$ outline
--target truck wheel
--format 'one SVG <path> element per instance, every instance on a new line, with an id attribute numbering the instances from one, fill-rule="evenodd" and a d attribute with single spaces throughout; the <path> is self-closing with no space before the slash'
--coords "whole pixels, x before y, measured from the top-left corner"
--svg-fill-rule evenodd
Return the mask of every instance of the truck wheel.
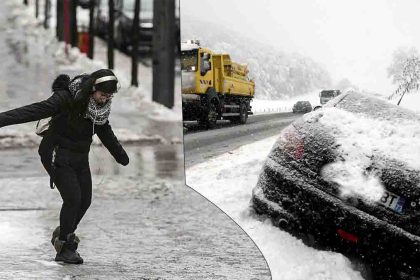
<path id="1" fill-rule="evenodd" d="M 232 123 L 237 124 L 244 124 L 247 122 L 248 114 L 247 107 L 246 103 L 241 103 L 239 109 L 239 116 L 230 117 L 229 119 Z"/>
<path id="2" fill-rule="evenodd" d="M 212 102 L 209 107 L 207 114 L 206 114 L 199 119 L 199 125 L 202 126 L 206 127 L 207 129 L 211 129 L 215 127 L 216 125 L 218 115 L 217 110 L 216 104 Z"/>
<path id="3" fill-rule="evenodd" d="M 216 107 L 216 106 L 217 105 L 212 102 L 209 107 L 209 110 L 207 116 L 207 128 L 214 128 L 216 125 L 218 115 Z"/>
<path id="4" fill-rule="evenodd" d="M 246 103 L 241 103 L 240 106 L 240 110 L 239 123 L 241 124 L 245 124 L 247 121 L 248 116 L 248 112 L 247 108 Z"/>

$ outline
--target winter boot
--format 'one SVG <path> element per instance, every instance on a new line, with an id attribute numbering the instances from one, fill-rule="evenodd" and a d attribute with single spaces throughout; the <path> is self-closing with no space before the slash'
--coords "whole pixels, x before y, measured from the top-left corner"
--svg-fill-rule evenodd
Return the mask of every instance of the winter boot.
<path id="1" fill-rule="evenodd" d="M 77 246 L 77 244 L 75 241 L 75 233 L 71 233 L 67 235 L 67 240 L 65 241 L 59 240 L 58 236 L 55 240 L 54 245 L 54 246 L 57 252 L 56 256 L 55 261 L 62 261 L 66 263 L 75 264 L 82 264 L 83 260 L 80 256 L 76 250 Z"/>
<path id="2" fill-rule="evenodd" d="M 58 226 L 53 232 L 51 242 L 53 246 L 54 246 L 54 244 L 57 237 L 57 240 L 60 234 L 60 226 Z M 78 245 L 80 242 L 79 236 L 75 235 L 75 250 L 77 250 Z"/>

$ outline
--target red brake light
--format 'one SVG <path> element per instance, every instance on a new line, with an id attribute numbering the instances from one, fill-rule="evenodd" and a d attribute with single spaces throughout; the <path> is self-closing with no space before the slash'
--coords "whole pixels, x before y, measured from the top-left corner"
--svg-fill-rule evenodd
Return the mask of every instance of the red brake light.
<path id="1" fill-rule="evenodd" d="M 303 139 L 299 139 L 296 144 L 295 154 L 295 158 L 296 160 L 300 160 L 303 156 L 304 152 L 304 146 Z"/>
<path id="2" fill-rule="evenodd" d="M 341 237 L 344 239 L 349 241 L 353 243 L 357 243 L 359 239 L 359 237 L 353 234 L 347 232 L 341 229 L 338 229 L 337 232 L 340 236 Z"/>
<path id="3" fill-rule="evenodd" d="M 285 141 L 286 139 L 285 148 L 286 152 L 297 160 L 299 160 L 303 158 L 304 152 L 304 142 L 303 138 L 293 126 L 291 126 L 285 131 L 284 135 Z"/>

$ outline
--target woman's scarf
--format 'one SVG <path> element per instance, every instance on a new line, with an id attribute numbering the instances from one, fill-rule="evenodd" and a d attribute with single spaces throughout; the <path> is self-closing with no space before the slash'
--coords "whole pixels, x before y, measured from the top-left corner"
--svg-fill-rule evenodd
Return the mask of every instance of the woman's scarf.
<path id="1" fill-rule="evenodd" d="M 95 102 L 95 100 L 91 97 L 90 97 L 85 117 L 86 118 L 91 119 L 94 124 L 101 125 L 105 124 L 107 122 L 111 109 L 111 100 L 108 100 L 105 104 L 101 105 Z"/>
<path id="2" fill-rule="evenodd" d="M 111 100 L 108 100 L 105 104 L 101 105 L 96 103 L 92 96 L 91 96 L 88 104 L 86 112 L 84 117 L 91 120 L 94 124 L 98 125 L 102 125 L 106 123 L 110 114 L 111 108 Z M 90 76 L 86 74 L 82 74 L 82 75 L 75 77 L 69 84 L 68 88 L 74 99 L 78 98 L 77 97 L 80 92 L 82 83 Z"/>

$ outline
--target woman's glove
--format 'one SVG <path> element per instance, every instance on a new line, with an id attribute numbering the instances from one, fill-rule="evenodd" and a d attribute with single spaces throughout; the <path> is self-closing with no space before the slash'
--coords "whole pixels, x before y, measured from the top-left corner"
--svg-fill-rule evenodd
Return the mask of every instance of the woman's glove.
<path id="1" fill-rule="evenodd" d="M 123 149 L 121 153 L 118 157 L 117 160 L 117 162 L 120 164 L 124 166 L 127 166 L 129 163 L 129 158 L 127 154 Z"/>

